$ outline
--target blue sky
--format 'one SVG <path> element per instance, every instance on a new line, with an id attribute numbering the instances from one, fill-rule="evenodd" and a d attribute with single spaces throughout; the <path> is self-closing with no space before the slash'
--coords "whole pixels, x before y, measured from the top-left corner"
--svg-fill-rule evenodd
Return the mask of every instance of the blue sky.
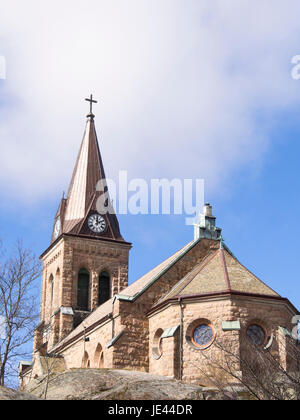
<path id="1" fill-rule="evenodd" d="M 0 13 L 0 55 L 6 56 L 7 80 L 0 80 L 0 192 L 0 235 L 8 247 L 19 237 L 39 256 L 49 244 L 53 219 L 63 190 L 67 189 L 84 129 L 87 106 L 83 99 L 92 92 L 100 101 L 95 110 L 98 135 L 107 176 L 114 177 L 118 170 L 127 169 L 131 177 L 204 178 L 206 183 L 205 199 L 213 204 L 218 226 L 222 227 L 226 242 L 240 261 L 274 289 L 300 307 L 300 292 L 298 284 L 298 247 L 300 236 L 298 217 L 300 206 L 299 194 L 300 82 L 291 78 L 291 58 L 300 53 L 299 2 L 228 0 L 147 1 L 141 0 L 75 2 L 41 2 L 29 0 L 25 4 L 12 0 Z M 185 226 L 185 216 L 119 216 L 121 230 L 125 239 L 133 243 L 130 261 L 130 281 L 133 281 L 191 240 L 193 236 L 192 228 Z"/>

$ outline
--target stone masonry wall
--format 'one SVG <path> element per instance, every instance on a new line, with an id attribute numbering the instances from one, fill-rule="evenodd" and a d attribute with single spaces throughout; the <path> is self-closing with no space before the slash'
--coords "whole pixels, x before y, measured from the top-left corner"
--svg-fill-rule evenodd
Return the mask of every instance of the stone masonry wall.
<path id="1" fill-rule="evenodd" d="M 158 329 L 164 330 L 180 324 L 180 306 L 177 301 L 147 317 L 149 309 L 212 251 L 218 248 L 219 242 L 203 240 L 191 249 L 140 296 L 133 302 L 116 300 L 114 304 L 113 311 L 114 322 L 110 319 L 87 334 L 88 342 L 81 337 L 69 347 L 64 348 L 61 352 L 68 368 L 85 366 L 139 370 L 179 378 L 179 332 L 174 336 L 162 340 L 162 356 L 153 358 L 154 336 Z M 216 334 L 216 339 L 225 344 L 229 350 L 235 354 L 243 356 L 243 348 L 241 344 L 246 338 L 247 326 L 251 323 L 256 323 L 262 326 L 268 336 L 275 335 L 271 350 L 280 357 L 284 359 L 283 351 L 277 341 L 277 332 L 279 326 L 292 330 L 291 318 L 294 314 L 284 301 L 233 295 L 210 298 L 191 298 L 183 300 L 183 354 L 182 377 L 184 381 L 205 385 L 211 385 L 210 377 L 217 373 L 206 369 L 209 360 L 221 361 L 223 357 L 219 348 L 214 343 L 205 350 L 196 349 L 187 338 L 192 332 L 197 323 L 205 322 L 210 323 Z M 46 279 L 59 268 L 61 277 L 61 292 L 54 294 L 56 305 L 76 307 L 77 297 L 76 292 L 77 274 L 81 267 L 90 270 L 92 282 L 90 303 L 93 310 L 96 305 L 98 275 L 102 271 L 108 271 L 112 278 L 112 294 L 120 293 L 127 284 L 129 248 L 87 241 L 71 237 L 66 240 L 63 247 L 56 247 L 56 257 L 49 255 L 45 264 L 44 280 Z M 55 318 L 59 324 L 59 331 L 55 329 L 55 340 L 64 338 L 73 329 L 70 317 L 61 314 Z M 241 322 L 241 331 L 222 331 L 222 321 L 237 321 Z M 49 302 L 45 296 L 42 306 L 45 320 L 49 322 Z M 107 345 L 121 330 L 124 335 L 108 350 Z M 234 369 L 239 373 L 241 368 L 235 359 Z M 47 285 L 44 281 L 43 293 L 47 290 Z"/>
<path id="2" fill-rule="evenodd" d="M 86 335 L 87 342 L 84 341 L 84 336 L 82 336 L 74 343 L 70 347 L 66 347 L 60 354 L 64 356 L 67 369 L 85 367 L 97 368 L 102 367 L 109 368 L 113 368 L 113 348 L 107 349 L 107 344 L 112 340 L 112 321 L 107 321 L 101 326 L 97 328 L 92 332 Z"/>
<path id="3" fill-rule="evenodd" d="M 223 356 L 221 351 L 214 343 L 206 349 L 201 349 L 195 348 L 192 344 L 186 337 L 192 335 L 195 328 L 203 323 L 210 324 L 216 336 L 215 340 L 218 341 L 225 339 L 227 348 L 237 354 L 239 351 L 239 331 L 230 331 L 224 332 L 222 329 L 222 321 L 233 321 L 232 312 L 231 298 L 219 298 L 200 301 L 183 302 L 183 355 L 182 378 L 185 381 L 200 384 L 206 386 L 212 386 L 211 377 L 215 375 L 222 375 L 215 366 L 210 365 L 210 359 L 218 363 L 222 361 Z M 238 364 L 235 368 L 238 373 L 241 368 Z"/>
<path id="4" fill-rule="evenodd" d="M 125 328 L 127 336 L 127 341 L 121 342 L 116 345 L 114 351 L 114 364 L 116 368 L 126 368 L 149 372 L 149 322 L 147 313 L 154 304 L 161 298 L 180 280 L 188 273 L 212 250 L 218 249 L 220 243 L 208 240 L 203 240 L 197 244 L 153 284 L 134 302 L 120 301 L 119 311 L 121 319 L 121 325 Z"/>
<path id="5" fill-rule="evenodd" d="M 65 276 L 66 288 L 63 294 L 68 296 L 68 303 L 75 309 L 77 305 L 77 278 L 79 270 L 83 268 L 87 269 L 90 273 L 91 286 L 90 307 L 91 311 L 98 306 L 98 296 L 99 276 L 102 271 L 106 271 L 110 274 L 111 282 L 111 295 L 119 293 L 128 286 L 128 269 L 129 245 L 91 240 L 74 237 L 67 237 L 65 243 L 65 255 L 66 271 Z"/>
<path id="6" fill-rule="evenodd" d="M 176 336 L 162 339 L 162 353 L 160 358 L 156 359 L 155 349 L 157 345 L 156 338 L 156 333 L 160 328 L 163 332 L 168 328 L 176 327 L 180 325 L 180 309 L 178 304 L 172 305 L 157 313 L 153 316 L 149 318 L 149 336 L 150 340 L 149 353 L 149 372 L 155 374 L 169 376 L 171 376 L 178 379 L 179 375 L 179 360 L 180 356 L 179 351 L 179 328 L 177 331 Z"/>
<path id="7" fill-rule="evenodd" d="M 238 376 L 242 374 L 240 361 L 246 358 L 249 351 L 249 345 L 246 333 L 248 326 L 253 323 L 262 326 L 266 333 L 267 342 L 273 334 L 274 338 L 271 349 L 273 355 L 282 360 L 285 356 L 283 346 L 279 349 L 277 337 L 279 325 L 291 330 L 292 328 L 291 320 L 294 314 L 292 310 L 282 301 L 251 297 L 235 296 L 229 297 L 193 299 L 184 300 L 183 308 L 183 380 L 203 385 L 213 385 L 216 377 L 220 380 L 225 380 L 226 375 L 216 368 L 222 363 L 229 364 Z M 176 302 L 153 314 L 149 317 L 150 335 L 150 349 L 149 353 L 150 363 L 150 372 L 169 376 L 174 375 L 175 370 L 172 363 L 174 359 L 179 360 L 179 353 L 173 355 L 171 351 L 179 351 L 173 342 L 163 339 L 163 352 L 161 358 L 157 360 L 153 357 L 151 349 L 156 331 L 178 325 L 180 321 L 180 304 Z M 215 342 L 204 350 L 195 348 L 187 337 L 191 336 L 195 327 L 202 323 L 207 323 L 211 325 L 216 335 Z M 240 321 L 241 331 L 222 331 L 222 321 Z M 210 380 L 214 375 L 214 381 Z M 222 349 L 226 350 L 225 355 Z"/>
<path id="8" fill-rule="evenodd" d="M 126 244 L 91 240 L 87 238 L 71 237 L 66 236 L 59 241 L 43 258 L 43 277 L 41 307 L 41 321 L 44 321 L 44 326 L 49 329 L 48 334 L 40 334 L 35 346 L 35 350 L 47 340 L 49 349 L 50 348 L 67 336 L 73 329 L 73 322 L 69 315 L 63 315 L 58 313 L 60 307 L 70 307 L 76 310 L 77 304 L 77 289 L 78 273 L 81 268 L 87 269 L 90 274 L 90 310 L 94 310 L 98 305 L 99 281 L 99 276 L 102 271 L 106 271 L 110 274 L 111 282 L 111 294 L 113 295 L 121 292 L 128 284 L 128 261 L 130 245 Z"/>

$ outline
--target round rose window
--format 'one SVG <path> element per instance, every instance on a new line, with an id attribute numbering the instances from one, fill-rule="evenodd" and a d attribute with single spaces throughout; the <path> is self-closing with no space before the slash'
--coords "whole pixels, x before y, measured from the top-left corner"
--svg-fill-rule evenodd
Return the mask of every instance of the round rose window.
<path id="1" fill-rule="evenodd" d="M 264 344 L 266 336 L 265 337 L 265 332 L 262 327 L 261 327 L 258 325 L 252 324 L 254 325 L 250 325 L 247 330 L 247 335 L 252 344 L 256 345 L 257 346 L 261 346 Z"/>
<path id="2" fill-rule="evenodd" d="M 195 329 L 192 336 L 192 343 L 198 347 L 205 347 L 212 343 L 212 342 L 214 338 L 214 332 L 211 326 L 204 324 L 195 328 Z"/>

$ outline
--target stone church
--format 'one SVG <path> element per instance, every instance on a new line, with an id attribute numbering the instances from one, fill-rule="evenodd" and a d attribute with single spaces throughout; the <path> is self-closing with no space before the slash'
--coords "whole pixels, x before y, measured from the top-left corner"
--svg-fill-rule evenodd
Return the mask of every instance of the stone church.
<path id="1" fill-rule="evenodd" d="M 204 211 L 195 227 L 193 240 L 132 284 L 128 285 L 128 270 L 129 254 L 132 244 L 123 239 L 116 214 L 98 214 L 96 205 L 98 198 L 106 192 L 105 186 L 97 192 L 96 187 L 99 180 L 106 179 L 95 128 L 94 116 L 91 110 L 87 118 L 86 128 L 67 195 L 62 198 L 55 217 L 50 245 L 40 257 L 43 265 L 40 324 L 35 329 L 33 356 L 33 362 L 21 362 L 19 366 L 21 386 L 47 373 L 47 360 L 53 358 L 56 362 L 55 369 L 86 368 L 105 368 L 137 370 L 172 377 L 188 382 L 203 383 L 204 356 L 208 359 L 220 352 L 215 340 L 220 339 L 229 344 L 236 354 L 242 353 L 242 341 L 248 340 L 265 349 L 270 348 L 285 367 L 289 365 L 286 343 L 290 338 L 293 327 L 292 318 L 299 313 L 288 299 L 282 297 L 245 267 L 224 243 L 210 204 L 205 205 Z M 242 367 L 237 364 L 236 369 L 241 374 Z"/>

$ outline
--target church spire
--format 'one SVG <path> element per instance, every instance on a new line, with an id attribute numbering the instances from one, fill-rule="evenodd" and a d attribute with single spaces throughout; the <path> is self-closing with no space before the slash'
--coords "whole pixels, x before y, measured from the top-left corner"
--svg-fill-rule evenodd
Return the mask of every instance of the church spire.
<path id="1" fill-rule="evenodd" d="M 105 173 L 96 132 L 92 104 L 97 103 L 91 94 L 90 99 L 86 99 L 90 104 L 90 113 L 88 113 L 85 131 L 79 152 L 66 199 L 63 198 L 56 216 L 56 223 L 59 219 L 58 227 L 61 229 L 54 228 L 53 237 L 54 241 L 60 234 L 67 233 L 100 237 L 115 240 L 123 240 L 120 233 L 118 221 L 115 214 L 105 214 L 100 216 L 97 211 L 96 205 L 99 198 L 104 193 L 108 194 L 106 187 L 105 177 Z M 94 214 L 94 223 L 95 227 L 102 223 L 102 229 L 90 230 L 89 217 Z M 101 179 L 103 187 L 97 191 L 97 185 Z"/>
<path id="2" fill-rule="evenodd" d="M 96 193 L 96 184 L 101 179 L 105 179 L 105 174 L 99 149 L 95 127 L 94 118 L 88 116 L 85 132 L 71 181 L 67 197 L 68 202 L 66 207 L 65 220 L 68 221 L 82 219 L 85 215 L 92 196 Z"/>

